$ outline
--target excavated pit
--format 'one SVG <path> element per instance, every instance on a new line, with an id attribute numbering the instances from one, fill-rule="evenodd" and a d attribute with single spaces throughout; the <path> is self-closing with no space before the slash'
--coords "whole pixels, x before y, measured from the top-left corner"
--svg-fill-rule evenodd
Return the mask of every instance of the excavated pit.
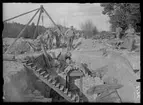
<path id="1" fill-rule="evenodd" d="M 66 100 L 51 88 L 46 84 L 39 79 L 33 72 L 33 71 L 27 68 L 23 67 L 23 65 L 22 65 L 17 62 L 14 62 L 4 61 L 4 87 L 3 85 L 4 96 L 5 100 L 3 101 L 10 102 L 34 102 L 40 98 L 39 102 L 43 102 L 42 100 L 44 100 L 44 102 L 66 102 L 68 101 Z M 59 76 L 56 78 L 57 82 L 58 82 L 64 86 L 66 85 L 66 83 L 65 79 L 60 76 Z M 83 93 L 82 95 L 83 97 L 85 102 L 89 101 L 88 100 Z M 74 85 L 78 90 L 79 92 L 79 88 L 75 85 Z M 17 68 L 18 63 L 19 64 L 19 66 Z M 14 65 L 12 66 L 10 68 L 10 65 Z"/>
<path id="2" fill-rule="evenodd" d="M 99 51 L 96 51 L 102 48 L 106 48 L 107 47 L 103 46 L 99 43 L 94 42 L 95 46 L 94 46 L 90 49 L 82 48 L 82 46 L 77 47 L 78 51 L 74 50 L 72 53 L 72 59 L 77 62 L 82 63 L 86 63 L 88 66 L 88 68 L 94 71 L 107 65 L 107 69 L 110 70 L 104 78 L 105 79 L 109 77 L 117 77 L 119 82 L 125 86 L 117 91 L 122 99 L 122 102 L 139 102 L 139 98 L 136 98 L 136 90 L 135 86 L 139 85 L 140 84 L 135 82 L 136 78 L 136 77 L 132 75 L 133 69 L 139 69 L 140 71 L 140 62 L 139 57 L 140 59 L 140 54 L 130 54 L 125 51 L 116 51 L 112 49 L 109 50 L 109 54 L 106 55 L 108 56 L 103 56 L 103 53 Z M 9 61 L 3 61 L 3 70 L 4 86 L 4 91 L 5 95 L 4 97 L 7 102 L 23 102 L 39 101 L 43 102 L 60 101 L 57 99 L 45 98 L 51 95 L 47 92 L 50 91 L 54 91 L 45 84 L 43 83 L 31 72 L 23 67 L 23 65 L 17 62 Z M 95 98 L 98 96 L 96 94 L 92 96 L 86 94 L 86 92 L 90 87 L 98 85 L 103 84 L 103 80 L 101 80 L 97 77 L 94 78 L 87 75 L 83 78 L 83 92 L 86 97 L 87 97 L 89 102 L 95 102 Z M 51 92 L 52 96 L 50 97 L 57 96 L 59 95 L 55 92 Z M 79 79 L 77 79 L 75 84 L 79 89 Z M 127 60 L 129 61 L 132 67 L 129 65 L 126 60 Z M 55 51 L 56 53 L 60 51 Z M 88 42 L 91 42 L 90 39 Z M 32 94 L 31 90 L 32 91 L 34 92 Z M 116 53 L 111 53 L 114 52 Z M 88 43 L 87 44 L 88 47 Z"/>
<path id="3" fill-rule="evenodd" d="M 16 62 L 12 62 L 4 61 L 4 84 L 3 88 L 5 100 L 7 102 L 32 102 L 30 101 L 37 99 L 35 98 L 40 96 L 44 98 L 41 99 L 46 101 L 44 102 L 48 101 L 46 102 L 50 101 L 50 98 L 46 100 L 44 97 L 48 97 L 50 96 L 49 91 L 51 90 L 48 86 L 43 83 L 29 70 L 23 67 L 19 64 L 19 66 L 17 65 L 18 63 Z M 8 63 L 10 67 L 6 66 Z M 38 96 L 35 94 L 39 94 Z M 14 66 L 10 66 L 11 65 L 13 65 Z M 21 68 L 19 67 L 21 66 Z"/>

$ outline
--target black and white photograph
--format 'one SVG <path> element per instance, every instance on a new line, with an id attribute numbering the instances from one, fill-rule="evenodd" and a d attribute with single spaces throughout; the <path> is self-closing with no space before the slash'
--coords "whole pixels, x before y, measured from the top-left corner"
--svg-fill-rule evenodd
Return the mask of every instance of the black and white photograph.
<path id="1" fill-rule="evenodd" d="M 12 3 L 2 3 L 2 17 L 3 27 L 2 31 L 3 73 L 3 94 L 2 96 L 3 102 L 30 102 L 51 103 L 55 102 L 74 103 L 141 103 L 140 80 L 140 45 L 141 23 L 141 18 L 140 3 L 63 3 L 18 3 L 14 2 Z"/>

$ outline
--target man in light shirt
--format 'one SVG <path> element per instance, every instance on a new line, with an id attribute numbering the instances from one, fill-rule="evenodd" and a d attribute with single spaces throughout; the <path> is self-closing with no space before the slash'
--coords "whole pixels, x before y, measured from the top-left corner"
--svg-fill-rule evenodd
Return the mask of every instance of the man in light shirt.
<path id="1" fill-rule="evenodd" d="M 135 30 L 130 23 L 128 26 L 128 28 L 125 32 L 126 36 L 133 36 L 135 34 Z"/>
<path id="2" fill-rule="evenodd" d="M 74 38 L 75 34 L 73 27 L 72 25 L 70 28 L 71 29 L 68 29 L 65 33 L 65 34 L 67 38 L 68 43 L 67 44 L 68 50 L 71 50 Z"/>
<path id="3" fill-rule="evenodd" d="M 44 41 L 46 42 L 46 46 L 48 46 L 48 49 L 52 49 L 53 47 L 53 41 L 52 30 L 49 29 L 46 34 L 45 36 L 44 34 Z"/>
<path id="4" fill-rule="evenodd" d="M 128 40 L 128 44 L 129 42 L 128 46 L 128 50 L 131 51 L 132 51 L 133 47 L 135 43 L 135 39 L 134 38 L 135 34 L 135 30 L 131 24 L 130 25 L 129 23 L 128 28 L 125 32 L 126 36 Z"/>
<path id="5" fill-rule="evenodd" d="M 121 27 L 117 27 L 116 30 L 116 38 L 119 39 L 120 39 L 121 31 L 122 33 L 122 28 Z"/>
<path id="6" fill-rule="evenodd" d="M 61 43 L 61 35 L 62 37 L 61 32 L 59 29 L 57 29 L 53 32 L 55 32 L 56 46 L 58 48 L 59 48 Z"/>

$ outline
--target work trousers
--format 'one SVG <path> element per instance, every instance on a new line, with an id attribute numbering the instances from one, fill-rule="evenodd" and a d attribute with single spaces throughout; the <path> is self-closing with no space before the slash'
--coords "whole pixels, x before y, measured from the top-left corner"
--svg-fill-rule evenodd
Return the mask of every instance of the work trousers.
<path id="1" fill-rule="evenodd" d="M 60 46 L 60 37 L 57 36 L 56 39 L 56 47 L 59 48 Z"/>
<path id="2" fill-rule="evenodd" d="M 53 47 L 52 39 L 49 39 L 48 42 L 48 49 L 52 49 Z"/>
<path id="3" fill-rule="evenodd" d="M 67 47 L 69 51 L 70 49 L 71 51 L 73 42 L 73 37 L 69 37 L 68 40 L 68 44 L 67 42 L 68 45 Z"/>

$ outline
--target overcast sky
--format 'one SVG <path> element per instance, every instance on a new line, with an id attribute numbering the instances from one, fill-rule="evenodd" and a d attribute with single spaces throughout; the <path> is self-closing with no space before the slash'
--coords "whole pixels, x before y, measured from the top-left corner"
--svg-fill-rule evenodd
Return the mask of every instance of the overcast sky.
<path id="1" fill-rule="evenodd" d="M 100 31 L 102 30 L 106 30 L 108 31 L 110 25 L 108 21 L 109 20 L 108 16 L 102 14 L 102 12 L 103 8 L 101 7 L 99 3 L 91 3 L 93 4 L 88 3 L 84 4 L 76 3 L 40 3 L 4 3 L 3 6 L 3 20 L 5 20 L 9 18 L 13 17 L 22 13 L 27 12 L 40 7 L 40 5 L 43 5 L 45 9 L 56 23 L 64 25 L 69 27 L 69 26 L 73 25 L 74 27 L 78 29 L 80 28 L 80 24 L 86 21 L 86 20 L 90 20 L 96 25 L 98 30 Z M 18 22 L 22 24 L 26 24 L 35 13 L 36 12 L 33 12 L 26 15 L 15 19 L 9 22 L 15 21 L 13 22 Z M 45 14 L 43 14 L 44 18 L 44 26 L 48 27 L 48 26 L 52 24 L 52 23 L 49 19 Z M 37 14 L 33 21 L 35 23 L 37 22 L 38 18 L 38 14 Z M 42 24 L 42 22 L 39 23 Z"/>

